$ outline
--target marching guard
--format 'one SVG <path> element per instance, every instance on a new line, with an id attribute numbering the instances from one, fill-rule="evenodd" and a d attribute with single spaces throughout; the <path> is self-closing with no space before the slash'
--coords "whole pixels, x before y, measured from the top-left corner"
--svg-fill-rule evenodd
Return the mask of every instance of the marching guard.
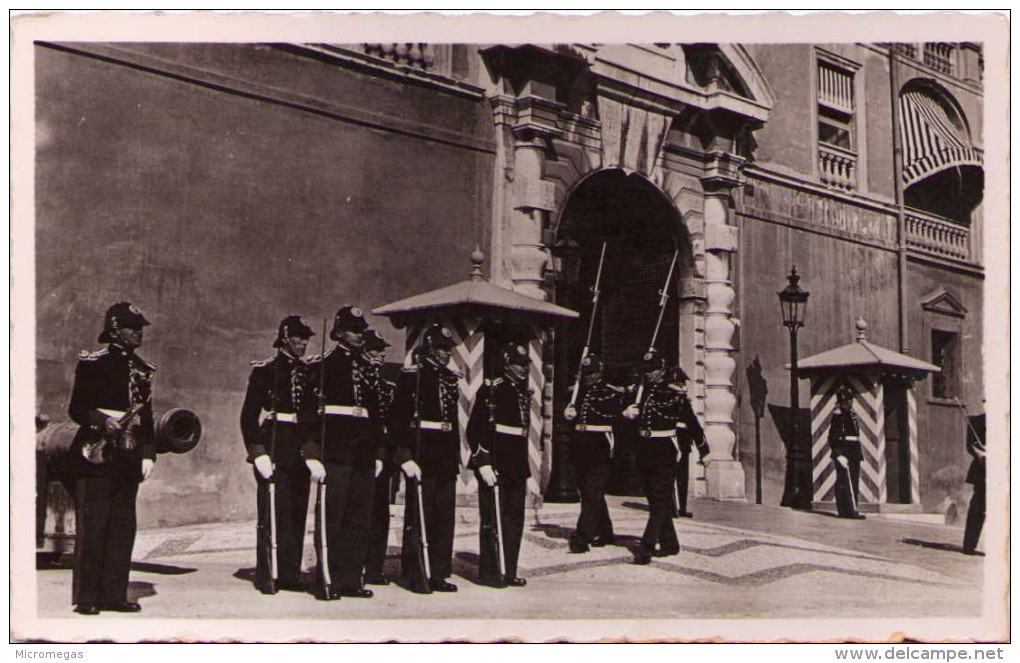
<path id="1" fill-rule="evenodd" d="M 623 416 L 638 423 L 638 437 L 636 443 L 636 456 L 649 506 L 649 518 L 640 542 L 634 552 L 634 564 L 649 564 L 652 556 L 666 556 L 678 554 L 680 547 L 672 521 L 674 512 L 673 495 L 675 474 L 679 454 L 678 425 L 682 424 L 690 430 L 699 425 L 683 386 L 667 380 L 664 357 L 651 350 L 644 357 L 642 363 L 643 380 L 637 390 L 637 400 L 623 411 Z"/>
<path id="2" fill-rule="evenodd" d="M 364 580 L 366 584 L 385 586 L 391 583 L 384 573 L 384 566 L 387 554 L 390 526 L 390 504 L 393 476 L 393 467 L 391 446 L 388 442 L 388 432 L 385 424 L 377 429 L 377 433 L 382 436 L 377 446 L 384 451 L 381 460 L 382 471 L 376 475 L 371 515 L 370 534 L 366 557 Z M 364 340 L 364 356 L 368 363 L 365 368 L 367 377 L 377 389 L 379 396 L 379 419 L 385 423 L 394 398 L 396 384 L 382 376 L 381 368 L 385 361 L 385 350 L 391 345 L 375 331 L 370 329 L 366 332 Z"/>
<path id="3" fill-rule="evenodd" d="M 485 381 L 478 394 L 469 419 L 467 436 L 471 452 L 470 467 L 476 471 L 479 489 L 480 541 L 479 583 L 497 587 L 524 587 L 527 580 L 518 576 L 518 561 L 523 531 L 527 479 L 530 475 L 528 456 L 528 432 L 532 392 L 526 387 L 529 367 L 528 352 L 523 346 L 511 344 L 502 351 L 503 376 Z"/>
<path id="4" fill-rule="evenodd" d="M 76 613 L 93 616 L 101 611 L 138 612 L 142 607 L 127 596 L 131 558 L 136 532 L 136 499 L 140 481 L 147 479 L 153 468 L 156 455 L 152 402 L 152 383 L 155 367 L 135 353 L 143 340 L 143 327 L 151 324 L 137 308 L 128 302 L 119 302 L 108 308 L 98 342 L 108 344 L 107 348 L 94 352 L 83 351 L 79 356 L 68 414 L 80 427 L 71 448 L 73 458 L 76 535 L 72 597 Z"/>
<path id="5" fill-rule="evenodd" d="M 838 389 L 836 397 L 837 404 L 831 421 L 828 439 L 832 458 L 836 465 L 836 500 L 839 517 L 853 519 L 866 519 L 859 511 L 859 489 L 860 467 L 863 458 L 860 441 L 860 430 L 857 418 L 853 411 L 854 390 L 844 384 Z"/>
<path id="6" fill-rule="evenodd" d="M 275 594 L 278 590 L 305 591 L 300 578 L 309 492 L 309 472 L 300 453 L 306 435 L 299 426 L 298 413 L 307 402 L 309 370 L 304 357 L 313 330 L 298 315 L 290 315 L 281 321 L 273 346 L 278 351 L 274 357 L 254 362 L 240 416 L 240 425 L 249 463 L 253 464 L 257 490 L 257 543 L 255 588 L 265 594 Z"/>
<path id="7" fill-rule="evenodd" d="M 611 384 L 604 379 L 604 361 L 598 356 L 590 353 L 581 361 L 581 387 L 576 407 L 569 404 L 564 413 L 565 418 L 573 424 L 570 449 L 581 498 L 581 509 L 574 533 L 569 538 L 569 548 L 572 553 L 587 553 L 590 546 L 600 547 L 614 542 L 614 532 L 605 498 L 606 488 L 615 441 L 612 422 L 621 414 L 624 389 Z"/>
<path id="8" fill-rule="evenodd" d="M 402 574 L 416 586 L 418 573 L 424 575 L 425 584 L 415 591 L 457 592 L 457 586 L 447 580 L 452 574 L 457 478 L 460 467 L 460 441 L 458 419 L 459 375 L 447 367 L 455 344 L 450 329 L 434 323 L 424 333 L 415 365 L 405 368 L 398 384 L 392 419 L 396 460 L 406 476 L 405 509 L 405 531 L 402 554 Z"/>
<path id="9" fill-rule="evenodd" d="M 696 417 L 685 417 L 683 421 L 677 421 L 677 436 L 680 449 L 680 457 L 677 464 L 676 485 L 676 517 L 692 518 L 693 514 L 687 510 L 688 502 L 690 467 L 690 457 L 692 449 L 697 449 L 700 463 L 704 463 L 709 454 L 709 448 L 704 431 Z M 689 377 L 680 366 L 672 368 L 669 382 L 681 388 L 688 407 L 692 408 L 686 386 Z"/>
<path id="10" fill-rule="evenodd" d="M 316 423 L 301 451 L 312 478 L 317 484 L 316 548 L 318 553 L 316 573 L 316 595 L 322 600 L 334 600 L 342 597 L 371 598 L 374 592 L 362 586 L 362 573 L 366 557 L 375 476 L 381 473 L 383 451 L 380 447 L 378 393 L 370 378 L 366 360 L 362 356 L 364 332 L 369 328 L 359 307 L 347 305 L 337 311 L 329 337 L 337 344 L 322 356 L 311 359 L 311 384 L 317 391 L 319 406 L 306 409 L 305 416 Z"/>

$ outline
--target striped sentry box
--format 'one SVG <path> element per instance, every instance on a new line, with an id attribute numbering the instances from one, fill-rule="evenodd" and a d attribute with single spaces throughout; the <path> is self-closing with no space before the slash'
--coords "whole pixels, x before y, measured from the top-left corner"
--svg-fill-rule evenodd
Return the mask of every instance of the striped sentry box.
<path id="1" fill-rule="evenodd" d="M 543 392 L 545 384 L 542 353 L 544 334 L 544 330 L 537 326 L 532 326 L 532 336 L 528 346 L 530 362 L 529 373 L 529 387 L 532 391 L 532 398 L 530 411 L 528 437 L 528 449 L 529 465 L 531 476 L 527 483 L 529 491 L 536 496 L 541 495 L 541 489 L 539 483 L 542 464 L 542 449 L 544 422 L 542 411 Z"/>
<path id="2" fill-rule="evenodd" d="M 884 390 L 882 383 L 876 376 L 857 375 L 847 378 L 855 391 L 854 410 L 859 422 L 863 460 L 861 467 L 860 498 L 862 503 L 883 503 L 887 501 L 885 449 Z M 830 455 L 828 439 L 832 416 L 836 403 L 836 392 L 839 382 L 835 375 L 812 378 L 811 391 L 812 475 L 815 501 L 834 501 L 836 474 Z"/>
<path id="3" fill-rule="evenodd" d="M 917 407 L 913 388 L 906 388 L 906 395 L 908 414 L 908 422 L 910 477 L 911 502 L 915 504 L 921 504 L 919 473 L 919 459 L 917 425 Z"/>

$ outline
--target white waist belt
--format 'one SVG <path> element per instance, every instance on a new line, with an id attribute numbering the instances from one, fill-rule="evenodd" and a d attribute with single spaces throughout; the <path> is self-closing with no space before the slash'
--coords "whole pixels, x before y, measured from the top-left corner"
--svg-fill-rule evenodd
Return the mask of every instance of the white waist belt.
<path id="1" fill-rule="evenodd" d="M 842 439 L 845 441 L 852 441 L 856 442 L 860 441 L 858 436 L 847 436 Z"/>
<path id="2" fill-rule="evenodd" d="M 334 405 L 325 405 L 324 410 L 325 414 L 328 415 L 347 416 L 361 418 L 368 418 L 369 414 L 368 409 L 360 406 Z"/>
<path id="3" fill-rule="evenodd" d="M 281 412 L 277 412 L 275 415 L 275 420 L 280 423 L 292 423 L 296 424 L 298 420 L 296 413 Z M 274 413 L 269 413 L 268 419 L 272 419 L 274 417 Z"/>
<path id="4" fill-rule="evenodd" d="M 505 425 L 503 424 L 496 424 L 495 429 L 496 433 L 508 435 L 523 436 L 525 431 L 523 427 Z"/>
<path id="5" fill-rule="evenodd" d="M 676 429 L 686 429 L 687 427 L 686 423 L 682 422 L 677 422 L 675 426 Z"/>
<path id="6" fill-rule="evenodd" d="M 99 412 L 107 416 L 115 419 L 119 419 L 125 416 L 127 412 L 117 410 L 102 408 L 97 408 Z"/>
<path id="7" fill-rule="evenodd" d="M 676 434 L 675 430 L 643 430 L 639 432 L 641 436 L 647 438 L 670 438 L 675 436 Z"/>
<path id="8" fill-rule="evenodd" d="M 443 422 L 424 420 L 420 420 L 419 424 L 420 430 L 429 430 L 447 432 L 452 431 L 453 425 L 449 422 Z"/>
<path id="9" fill-rule="evenodd" d="M 610 433 L 614 431 L 611 425 L 578 424 L 577 424 L 575 430 L 579 432 L 595 432 Z"/>

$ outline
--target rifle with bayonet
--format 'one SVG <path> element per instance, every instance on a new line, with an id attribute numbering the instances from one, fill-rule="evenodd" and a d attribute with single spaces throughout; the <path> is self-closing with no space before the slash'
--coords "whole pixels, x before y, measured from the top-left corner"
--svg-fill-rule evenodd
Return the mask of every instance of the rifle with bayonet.
<path id="1" fill-rule="evenodd" d="M 665 309 L 669 298 L 669 287 L 676 265 L 680 249 L 676 249 L 674 253 L 668 273 L 663 288 L 659 291 L 660 297 L 658 315 L 657 320 L 650 343 L 647 352 L 653 354 L 664 316 Z M 640 407 L 644 394 L 645 386 L 645 381 L 642 376 L 633 406 Z"/>
<path id="2" fill-rule="evenodd" d="M 571 410 L 575 408 L 579 395 L 581 384 L 581 371 L 585 360 L 589 355 L 592 338 L 596 321 L 596 317 L 600 294 L 600 286 L 606 252 L 607 243 L 603 240 L 595 282 L 592 291 L 592 301 L 587 334 L 585 344 L 582 351 L 576 378 L 572 389 L 572 393 L 568 409 Z"/>
<path id="3" fill-rule="evenodd" d="M 317 489 L 315 509 L 315 540 L 317 557 L 316 570 L 317 591 L 319 600 L 331 600 L 335 598 L 332 592 L 332 586 L 329 569 L 326 506 L 327 497 L 325 479 L 317 483 Z M 320 365 L 318 403 L 318 411 L 320 419 L 320 429 L 319 454 L 320 462 L 324 462 L 325 454 L 326 428 L 326 396 L 325 391 L 326 353 L 325 349 L 326 341 L 326 320 L 323 319 L 322 351 Z"/>

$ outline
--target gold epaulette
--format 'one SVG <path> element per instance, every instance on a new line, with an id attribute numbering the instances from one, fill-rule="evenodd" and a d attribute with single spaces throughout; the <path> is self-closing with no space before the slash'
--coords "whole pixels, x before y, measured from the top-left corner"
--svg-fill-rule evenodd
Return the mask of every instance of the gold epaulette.
<path id="1" fill-rule="evenodd" d="M 668 383 L 669 388 L 682 394 L 686 394 L 688 390 L 684 386 L 673 383 Z"/>
<path id="2" fill-rule="evenodd" d="M 79 360 L 88 361 L 92 361 L 97 360 L 108 353 L 108 348 L 104 348 L 96 351 L 81 350 L 78 356 Z"/>
<path id="3" fill-rule="evenodd" d="M 270 357 L 270 358 L 259 360 L 254 360 L 250 362 L 253 368 L 263 367 L 267 365 L 273 361 L 276 357 Z"/>
<path id="4" fill-rule="evenodd" d="M 145 360 L 136 354 L 134 357 L 147 369 L 151 372 L 156 372 L 156 365 L 152 363 Z"/>
<path id="5" fill-rule="evenodd" d="M 483 381 L 486 386 L 493 387 L 503 383 L 503 378 L 495 378 L 493 379 L 486 379 Z"/>
<path id="6" fill-rule="evenodd" d="M 402 372 L 412 374 L 417 373 L 419 369 L 419 365 L 415 364 L 410 365 L 412 366 L 402 366 Z"/>

